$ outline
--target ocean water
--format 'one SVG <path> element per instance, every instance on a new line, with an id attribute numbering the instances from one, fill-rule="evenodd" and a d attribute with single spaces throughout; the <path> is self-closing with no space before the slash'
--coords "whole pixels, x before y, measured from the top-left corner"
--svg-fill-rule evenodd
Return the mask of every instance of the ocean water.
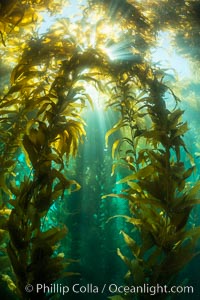
<path id="1" fill-rule="evenodd" d="M 0 283 L 2 299 L 28 299 L 136 300 L 153 298 L 158 299 L 200 299 L 199 281 L 200 245 L 199 190 L 200 186 L 199 87 L 199 1 L 129 1 L 53 1 L 19 1 L 19 3 L 0 1 L 0 210 Z"/>

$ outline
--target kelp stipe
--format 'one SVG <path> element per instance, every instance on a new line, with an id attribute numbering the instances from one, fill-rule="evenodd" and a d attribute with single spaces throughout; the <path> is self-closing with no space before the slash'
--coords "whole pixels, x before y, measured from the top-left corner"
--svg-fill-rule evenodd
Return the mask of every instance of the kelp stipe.
<path id="1" fill-rule="evenodd" d="M 65 189 L 74 191 L 80 187 L 74 180 L 69 180 L 63 173 L 63 168 L 66 160 L 71 154 L 75 155 L 77 147 L 77 139 L 84 134 L 83 124 L 81 123 L 80 119 L 76 120 L 74 112 L 72 120 L 70 117 L 70 108 L 64 105 L 61 110 L 62 102 L 62 98 L 60 94 L 62 89 L 62 85 L 59 85 L 59 92 L 57 92 L 57 80 L 55 78 L 54 87 L 51 87 L 51 93 L 54 93 L 54 102 L 46 95 L 49 105 L 44 114 L 42 109 L 36 107 L 34 102 L 34 109 L 38 113 L 33 117 L 33 107 L 29 103 L 31 96 L 31 91 L 24 100 L 21 87 L 18 92 L 18 97 L 24 105 L 17 114 L 9 118 L 14 134 L 11 129 L 9 137 L 12 141 L 5 140 L 5 151 L 9 146 L 15 149 L 15 151 L 4 152 L 3 161 L 8 161 L 7 157 L 9 152 L 9 159 L 13 158 L 19 150 L 24 154 L 30 172 L 29 176 L 25 176 L 18 187 L 12 180 L 9 184 L 3 182 L 4 192 L 13 200 L 9 200 L 9 204 L 13 207 L 4 228 L 9 232 L 10 240 L 7 247 L 7 252 L 16 278 L 12 285 L 15 292 L 23 299 L 35 299 L 36 296 L 41 299 L 46 298 L 44 291 L 39 295 L 34 292 L 30 294 L 26 292 L 25 288 L 26 284 L 30 284 L 34 287 L 41 282 L 48 285 L 60 278 L 72 274 L 65 271 L 68 264 L 62 253 L 55 254 L 56 244 L 64 237 L 67 232 L 66 227 L 53 227 L 43 232 L 41 224 L 51 205 L 59 198 L 63 198 Z M 39 105 L 43 104 L 41 96 L 35 94 Z M 17 84 L 15 80 L 14 85 L 22 87 L 20 80 L 18 78 Z M 9 97 L 13 96 L 12 87 L 8 93 Z M 68 121 L 62 122 L 66 113 L 68 117 Z M 10 106 L 9 100 L 6 99 L 6 106 Z M 7 119 L 5 118 L 4 126 L 7 127 Z M 12 172 L 16 177 L 14 166 Z M 15 135 L 15 128 L 19 128 L 18 129 Z M 31 113 L 32 118 L 28 119 Z M 3 177 L 6 178 L 6 172 Z"/>
<path id="2" fill-rule="evenodd" d="M 7 252 L 14 276 L 10 270 L 8 276 L 2 275 L 2 280 L 7 282 L 9 288 L 21 299 L 43 299 L 47 297 L 44 291 L 36 295 L 35 285 L 40 282 L 49 285 L 64 276 L 76 275 L 66 270 L 68 262 L 63 253 L 59 253 L 58 243 L 67 233 L 66 227 L 56 227 L 52 225 L 48 230 L 44 231 L 42 225 L 46 215 L 52 204 L 58 199 L 63 199 L 66 190 L 73 192 L 81 187 L 75 180 L 69 180 L 64 168 L 70 156 L 76 156 L 78 145 L 85 133 L 84 128 L 84 123 L 80 116 L 86 97 L 81 86 L 73 85 L 77 80 L 76 75 L 69 77 L 68 61 L 73 55 L 75 48 L 66 40 L 64 47 L 68 47 L 68 58 L 65 51 L 57 53 L 58 48 L 52 45 L 57 42 L 53 32 L 52 32 L 47 44 L 45 38 L 32 40 L 25 47 L 21 57 L 11 74 L 11 87 L 4 95 L 0 105 L 1 121 L 1 191 L 4 202 L 1 206 L 1 228 L 2 238 L 8 239 Z M 20 174 L 17 162 L 19 155 L 24 157 L 23 166 L 24 175 Z M 29 294 L 25 289 L 27 284 L 32 285 L 35 290 Z M 5 268 L 9 268 L 9 263 L 6 255 L 0 259 L 5 262 Z M 81 100 L 81 104 L 75 104 L 78 90 Z M 60 63 L 61 54 L 65 56 L 65 62 Z M 71 64 L 72 72 L 75 65 Z M 37 52 L 38 48 L 40 52 L 39 58 Z M 50 75 L 50 69 L 55 71 Z M 52 43 L 50 49 L 48 43 Z M 5 208 L 9 206 L 11 210 Z"/>
<path id="3" fill-rule="evenodd" d="M 89 81 L 103 90 L 99 77 L 109 74 L 109 67 L 105 55 L 100 52 L 90 48 L 81 52 L 80 47 L 73 43 L 68 31 L 68 20 L 62 20 L 46 34 L 39 37 L 32 38 L 23 49 L 21 56 L 11 73 L 10 80 L 10 87 L 3 95 L 0 107 L 1 119 L 1 133 L 2 141 L 1 150 L 2 156 L 1 162 L 2 168 L 1 187 L 5 202 L 5 207 L 9 206 L 10 210 L 5 210 L 2 228 L 9 233 L 9 239 L 7 250 L 13 272 L 9 271 L 9 277 L 3 279 L 21 299 L 47 298 L 43 291 L 39 294 L 25 292 L 25 284 L 30 284 L 34 287 L 39 282 L 49 285 L 64 276 L 74 275 L 74 272 L 65 272 L 68 262 L 57 249 L 57 244 L 67 232 L 66 227 L 52 227 L 44 232 L 42 225 L 50 208 L 58 199 L 63 200 L 65 195 L 65 190 L 73 192 L 79 189 L 80 185 L 74 180 L 68 179 L 67 166 L 70 156 L 76 156 L 79 144 L 85 135 L 85 123 L 81 117 L 81 113 L 88 102 L 92 105 L 92 101 L 85 88 L 85 84 Z M 23 158 L 22 162 L 24 174 L 22 174 L 18 162 Z M 58 28 L 63 38 L 58 44 Z"/>
<path id="4" fill-rule="evenodd" d="M 137 286 L 145 284 L 154 285 L 158 284 L 163 285 L 171 285 L 177 274 L 192 258 L 200 253 L 194 249 L 200 233 L 200 227 L 189 228 L 186 226 L 191 210 L 195 205 L 200 203 L 199 194 L 200 181 L 192 186 L 187 180 L 195 169 L 193 161 L 187 150 L 183 138 L 184 133 L 188 130 L 187 123 L 181 121 L 183 111 L 177 107 L 179 101 L 172 91 L 164 84 L 164 76 L 161 80 L 157 75 L 157 70 L 145 67 L 146 80 L 140 72 L 138 77 L 143 79 L 137 87 L 130 81 L 125 81 L 122 88 L 126 91 L 126 96 L 115 102 L 121 109 L 121 115 L 120 126 L 116 129 L 126 128 L 125 135 L 113 144 L 113 155 L 119 153 L 118 156 L 131 171 L 130 175 L 123 178 L 117 183 L 125 183 L 127 187 L 122 194 L 112 194 L 108 196 L 126 199 L 129 203 L 130 215 L 123 217 L 136 228 L 140 236 L 140 241 L 134 239 L 134 235 L 121 231 L 122 235 L 132 254 L 132 258 L 125 257 L 118 248 L 117 253 L 125 263 L 129 270 L 126 276 L 126 284 Z M 174 99 L 174 109 L 168 110 L 167 105 L 167 91 Z M 186 155 L 190 157 L 191 167 L 186 169 L 182 160 Z M 132 299 L 133 295 L 126 294 L 120 299 Z M 150 295 L 140 294 L 141 300 Z M 107 138 L 112 134 L 113 130 L 108 131 Z M 156 296 L 163 298 L 163 294 Z M 142 92 L 140 85 L 144 88 Z"/>
<path id="5" fill-rule="evenodd" d="M 43 283 L 49 285 L 64 276 L 78 275 L 71 272 L 67 272 L 68 262 L 63 253 L 59 253 L 58 242 L 67 234 L 67 228 L 50 225 L 48 230 L 44 230 L 42 225 L 50 208 L 58 199 L 63 200 L 65 195 L 65 190 L 73 192 L 79 189 L 80 185 L 74 180 L 68 179 L 67 164 L 70 156 L 76 156 L 79 143 L 85 135 L 84 122 L 80 116 L 87 100 L 92 106 L 92 101 L 86 91 L 84 85 L 88 80 L 102 88 L 95 76 L 99 77 L 101 72 L 95 72 L 97 67 L 106 71 L 107 65 L 103 56 L 94 49 L 88 49 L 82 52 L 69 33 L 68 20 L 62 20 L 46 34 L 39 37 L 37 34 L 24 44 L 21 52 L 17 47 L 20 54 L 10 76 L 10 85 L 3 93 L 0 106 L 1 122 L 0 134 L 1 138 L 1 175 L 0 180 L 2 197 L 5 203 L 2 202 L 1 219 L 2 239 L 7 239 L 3 249 L 5 254 L 0 261 L 5 264 L 5 273 L 9 267 L 9 276 L 2 275 L 1 279 L 6 282 L 10 290 L 22 299 L 44 299 L 49 296 L 43 291 L 38 294 L 35 289 L 37 283 Z M 33 286 L 34 292 L 28 293 L 25 289 L 27 284 Z M 62 41 L 58 42 L 58 30 L 62 37 Z M 19 165 L 19 157 L 23 158 L 21 165 L 23 172 Z M 2 36 L 2 43 L 6 46 L 6 40 Z M 81 71 L 91 67 L 89 73 Z M 12 10 L 14 15 L 15 6 L 13 2 Z"/>

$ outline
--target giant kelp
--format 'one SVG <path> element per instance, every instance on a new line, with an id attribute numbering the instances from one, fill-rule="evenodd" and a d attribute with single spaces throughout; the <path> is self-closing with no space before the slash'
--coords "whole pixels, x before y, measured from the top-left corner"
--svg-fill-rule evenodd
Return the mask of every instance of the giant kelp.
<path id="1" fill-rule="evenodd" d="M 64 276 L 73 275 L 73 273 L 64 271 L 68 264 L 62 253 L 55 253 L 57 243 L 67 232 L 66 226 L 52 227 L 44 232 L 42 225 L 49 210 L 56 200 L 65 198 L 65 189 L 72 192 L 79 189 L 80 185 L 74 180 L 70 180 L 66 172 L 66 168 L 69 158 L 76 155 L 79 143 L 85 135 L 84 122 L 80 115 L 87 100 L 92 106 L 92 101 L 85 88 L 85 83 L 90 81 L 101 89 L 102 85 L 95 77 L 107 76 L 109 68 L 106 55 L 94 49 L 82 49 L 74 42 L 74 37 L 70 34 L 67 20 L 62 20 L 46 34 L 32 38 L 25 44 L 15 66 L 12 70 L 10 77 L 10 85 L 6 88 L 2 97 L 0 106 L 1 114 L 1 169 L 2 213 L 4 217 L 1 224 L 2 234 L 9 234 L 7 252 L 14 275 L 10 271 L 10 276 L 1 277 L 17 295 L 24 299 L 32 299 L 36 297 L 35 293 L 27 294 L 23 287 L 28 283 L 34 286 L 39 282 L 49 284 Z M 16 157 L 21 157 L 24 166 L 25 176 L 19 175 L 19 168 Z M 41 299 L 47 297 L 43 293 L 38 295 Z M 8 261 L 6 255 L 1 260 Z M 64 38 L 58 40 L 58 34 Z M 12 209 L 6 211 L 7 206 Z"/>
<path id="2" fill-rule="evenodd" d="M 140 235 L 140 241 L 123 231 L 121 232 L 133 255 L 133 259 L 126 258 L 118 248 L 118 254 L 126 264 L 129 270 L 126 279 L 128 284 L 141 285 L 145 283 L 154 285 L 158 282 L 162 284 L 171 283 L 175 275 L 197 254 L 195 247 L 200 231 L 200 227 L 188 228 L 187 224 L 191 210 L 199 201 L 199 181 L 193 187 L 188 180 L 195 168 L 193 161 L 188 152 L 183 137 L 188 129 L 187 123 L 182 121 L 181 118 L 184 112 L 177 106 L 179 100 L 164 82 L 164 78 L 157 75 L 157 70 L 152 69 L 147 66 L 142 68 L 138 66 L 142 72 L 145 72 L 145 81 L 137 74 L 139 84 L 135 84 L 136 80 L 125 80 L 119 84 L 117 95 L 110 101 L 110 105 L 114 106 L 121 110 L 121 120 L 107 134 L 107 138 L 118 129 L 126 128 L 125 134 L 122 138 L 115 141 L 113 145 L 113 156 L 118 154 L 118 158 L 131 170 L 131 174 L 123 178 L 118 183 L 127 184 L 123 194 L 113 194 L 109 196 L 127 199 L 129 203 L 130 216 L 124 216 L 129 223 L 136 227 Z M 168 110 L 167 103 L 169 98 L 168 91 L 174 100 L 174 108 Z M 183 161 L 185 155 L 190 157 L 192 167 L 186 168 Z M 124 299 L 132 299 L 130 295 L 126 295 Z M 140 91 L 142 85 L 144 90 Z"/>
<path id="3" fill-rule="evenodd" d="M 137 48 L 134 42 L 135 51 L 139 54 L 136 60 L 119 62 L 118 66 L 113 65 L 115 82 L 111 88 L 111 96 L 108 106 L 121 113 L 121 119 L 106 133 L 106 145 L 110 135 L 120 130 L 123 136 L 115 140 L 112 147 L 112 155 L 114 159 L 116 152 L 119 162 L 114 162 L 113 174 L 117 165 L 123 165 L 132 172 L 126 177 L 117 182 L 127 184 L 123 194 L 111 194 L 110 196 L 129 200 L 130 216 L 123 216 L 126 220 L 137 228 L 140 235 L 140 241 L 136 240 L 122 230 L 122 234 L 133 255 L 133 260 L 125 257 L 118 248 L 118 254 L 127 265 L 129 270 L 126 279 L 128 284 L 139 285 L 145 283 L 154 284 L 158 282 L 170 284 L 175 276 L 198 252 L 195 252 L 195 245 L 199 235 L 200 228 L 188 228 L 188 221 L 192 208 L 199 203 L 199 181 L 192 186 L 189 179 L 195 168 L 193 160 L 187 149 L 183 137 L 188 130 L 188 124 L 181 120 L 184 112 L 178 106 L 180 100 L 174 93 L 170 86 L 165 81 L 165 72 L 146 63 L 144 57 L 147 57 L 146 48 Z M 111 12 L 116 15 L 121 14 L 124 6 L 110 1 L 103 5 L 109 5 Z M 129 18 L 133 21 L 133 16 L 137 10 L 128 9 L 125 15 L 129 23 Z M 194 4 L 183 3 L 183 10 L 179 4 L 180 12 L 178 8 L 175 14 L 182 13 L 189 6 Z M 190 160 L 191 166 L 186 168 L 183 161 L 186 156 Z M 144 22 L 148 33 L 148 23 L 143 20 L 138 12 L 139 21 Z M 157 24 L 155 30 L 162 29 Z M 137 29 L 137 17 L 134 24 Z M 137 30 L 138 38 L 142 37 Z M 187 17 L 191 10 L 187 10 Z M 186 19 L 181 18 L 181 23 Z M 175 103 L 172 108 L 172 101 Z M 173 23 L 169 23 L 169 28 Z M 125 298 L 129 298 L 128 294 Z"/>
<path id="4" fill-rule="evenodd" d="M 48 1 L 44 0 L 31 1 L 19 0 L 12 0 L 8 1 L 2 0 L 0 2 L 0 35 L 2 44 L 6 47 L 7 39 L 14 38 L 17 34 L 18 38 L 23 33 L 27 33 L 30 29 L 35 27 L 39 18 L 41 19 L 40 12 L 46 10 L 49 12 L 53 13 L 57 12 L 61 9 L 62 5 L 62 1 L 58 0 L 52 0 Z M 25 28 L 25 32 L 22 29 Z"/>
<path id="5" fill-rule="evenodd" d="M 66 263 L 61 256 L 52 256 L 55 249 L 55 243 L 61 239 L 66 233 L 66 228 L 52 228 L 43 232 L 41 226 L 41 221 L 55 200 L 64 196 L 64 190 L 73 186 L 73 191 L 80 187 L 77 183 L 68 179 L 62 172 L 64 165 L 63 157 L 66 156 L 65 160 L 77 151 L 78 137 L 84 135 L 83 123 L 75 114 L 76 107 L 72 93 L 67 105 L 63 105 L 62 90 L 66 82 L 61 82 L 61 76 L 53 79 L 52 85 L 42 81 L 43 71 L 38 71 L 37 66 L 41 61 L 36 62 L 34 56 L 29 56 L 25 50 L 24 55 L 19 63 L 14 69 L 11 75 L 11 87 L 1 102 L 1 132 L 8 131 L 7 136 L 2 137 L 2 176 L 1 185 L 4 193 L 3 198 L 12 197 L 9 203 L 13 208 L 4 227 L 9 232 L 10 240 L 7 250 L 16 278 L 16 291 L 23 299 L 31 297 L 25 293 L 24 288 L 27 282 L 35 284 L 41 281 L 51 283 L 61 276 Z M 10 177 L 15 177 L 15 158 L 19 151 L 26 157 L 26 162 L 29 167 L 29 175 L 23 179 L 18 187 Z M 9 184 L 5 181 L 8 177 L 11 180 Z M 10 110 L 10 107 L 15 107 L 15 110 Z M 27 50 L 31 53 L 32 47 Z M 58 171 L 54 164 L 59 166 Z M 12 168 L 12 176 L 9 175 Z"/>
<path id="6" fill-rule="evenodd" d="M 182 54 L 197 62 L 199 61 L 199 29 L 199 16 L 200 6 L 198 0 L 191 1 L 183 0 L 178 1 L 172 0 L 163 0 L 159 1 L 159 6 L 157 0 L 153 1 L 149 0 L 144 0 L 143 3 L 144 14 L 147 15 L 150 21 L 153 28 L 154 32 L 166 31 L 170 30 L 173 34 L 172 36 L 174 45 L 179 46 L 175 48 Z M 190 51 L 187 50 L 190 49 Z"/>
<path id="7" fill-rule="evenodd" d="M 78 53 L 76 47 L 68 37 L 58 43 L 56 30 L 51 30 L 49 34 L 41 38 L 32 39 L 25 47 L 20 59 L 12 71 L 10 79 L 11 86 L 1 100 L 1 183 L 3 203 L 1 212 L 4 217 L 1 223 L 2 233 L 9 232 L 9 240 L 7 251 L 15 277 L 11 286 L 11 277 L 3 277 L 17 294 L 24 299 L 36 298 L 34 292 L 30 295 L 25 292 L 24 288 L 27 283 L 34 285 L 39 282 L 49 284 L 63 276 L 67 276 L 71 274 L 63 271 L 68 264 L 60 253 L 55 256 L 56 244 L 67 232 L 65 226 L 59 228 L 53 227 L 43 232 L 41 224 L 51 205 L 59 198 L 63 198 L 66 189 L 74 191 L 80 188 L 79 184 L 74 180 L 70 180 L 65 173 L 66 164 L 70 156 L 76 154 L 79 142 L 85 134 L 83 121 L 80 116 L 80 112 L 83 108 L 88 98 L 83 86 L 84 76 L 79 76 L 78 69 L 87 66 L 89 60 L 91 65 L 99 64 L 97 55 L 93 53 L 93 60 L 90 52 L 84 54 Z M 16 158 L 19 154 L 24 156 L 24 165 L 27 169 L 27 174 L 24 178 L 20 177 L 20 183 L 15 184 L 16 170 Z M 4 208 L 5 205 L 11 207 L 11 212 Z M 44 298 L 46 294 L 40 294 L 40 299 Z"/>
<path id="8" fill-rule="evenodd" d="M 177 106 L 179 100 L 164 81 L 165 75 L 164 71 L 147 64 L 149 47 L 153 45 L 159 26 L 154 24 L 153 14 L 148 20 L 148 13 L 143 13 L 141 4 L 131 1 L 88 1 L 88 5 L 83 11 L 83 17 L 72 24 L 69 19 L 60 19 L 46 34 L 40 35 L 35 26 L 39 17 L 39 12 L 45 9 L 52 12 L 59 7 L 59 1 L 42 1 L 19 1 L 1 2 L 1 17 L 0 30 L 2 47 L 1 52 L 6 64 L 1 66 L 0 73 L 10 72 L 10 83 L 2 83 L 0 110 L 1 165 L 0 172 L 1 199 L 0 217 L 2 252 L 1 263 L 5 268 L 1 279 L 6 281 L 10 289 L 23 299 L 45 298 L 45 294 L 25 293 L 24 288 L 27 283 L 34 285 L 39 282 L 49 284 L 64 276 L 73 275 L 65 270 L 69 264 L 58 247 L 58 243 L 67 233 L 67 227 L 42 226 L 51 207 L 58 199 L 62 202 L 68 193 L 80 190 L 79 182 L 71 179 L 67 167 L 70 156 L 76 156 L 80 142 L 84 141 L 86 124 L 80 115 L 88 102 L 93 106 L 91 98 L 87 91 L 88 82 L 104 93 L 110 93 L 109 107 L 121 113 L 121 119 L 106 135 L 107 146 L 109 136 L 120 130 L 124 133 L 113 143 L 112 152 L 113 159 L 118 152 L 122 163 L 131 173 L 119 181 L 128 185 L 123 193 L 111 196 L 129 200 L 130 216 L 123 217 L 137 229 L 141 238 L 139 242 L 124 231 L 121 232 L 134 257 L 133 261 L 123 255 L 118 248 L 118 254 L 130 268 L 126 278 L 129 283 L 139 284 L 147 281 L 153 284 L 159 277 L 162 283 L 170 280 L 196 253 L 192 250 L 199 235 L 199 228 L 186 228 L 187 223 L 192 207 L 199 202 L 197 195 L 199 184 L 191 187 L 188 180 L 194 169 L 193 163 L 183 139 L 188 124 L 181 121 L 183 111 Z M 190 157 L 192 166 L 185 168 L 183 161 L 184 154 Z M 168 107 L 168 95 L 174 100 L 174 108 Z M 125 55 L 120 56 L 116 50 L 119 44 Z M 22 165 L 25 175 L 20 174 Z M 117 161 L 113 168 L 113 174 L 117 165 Z M 9 269 L 9 276 L 4 275 Z M 9 261 L 12 268 L 12 273 L 9 267 Z M 11 52 L 15 54 L 11 60 Z M 94 20 L 93 14 L 98 18 Z"/>

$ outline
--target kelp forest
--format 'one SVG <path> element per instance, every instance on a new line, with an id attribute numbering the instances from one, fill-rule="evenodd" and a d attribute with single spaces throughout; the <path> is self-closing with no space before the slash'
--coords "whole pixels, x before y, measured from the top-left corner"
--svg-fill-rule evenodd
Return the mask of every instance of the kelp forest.
<path id="1" fill-rule="evenodd" d="M 84 0 L 80 1 L 56 0 L 0 0 L 0 278 L 1 298 L 5 300 L 84 299 L 136 300 L 155 299 L 200 299 L 199 273 L 200 257 L 200 179 L 199 93 L 200 41 L 200 0 Z"/>

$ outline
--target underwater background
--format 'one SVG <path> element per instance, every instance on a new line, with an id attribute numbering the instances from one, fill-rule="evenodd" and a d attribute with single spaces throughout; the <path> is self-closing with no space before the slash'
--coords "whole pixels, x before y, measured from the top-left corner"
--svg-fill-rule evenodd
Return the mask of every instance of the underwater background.
<path id="1" fill-rule="evenodd" d="M 200 149 L 199 124 L 200 104 L 199 100 L 200 34 L 200 1 L 172 0 L 84 0 L 77 1 L 59 0 L 0 0 L 0 286 L 2 299 L 101 299 L 121 300 L 144 299 L 199 299 L 200 231 L 199 205 L 200 201 Z"/>

